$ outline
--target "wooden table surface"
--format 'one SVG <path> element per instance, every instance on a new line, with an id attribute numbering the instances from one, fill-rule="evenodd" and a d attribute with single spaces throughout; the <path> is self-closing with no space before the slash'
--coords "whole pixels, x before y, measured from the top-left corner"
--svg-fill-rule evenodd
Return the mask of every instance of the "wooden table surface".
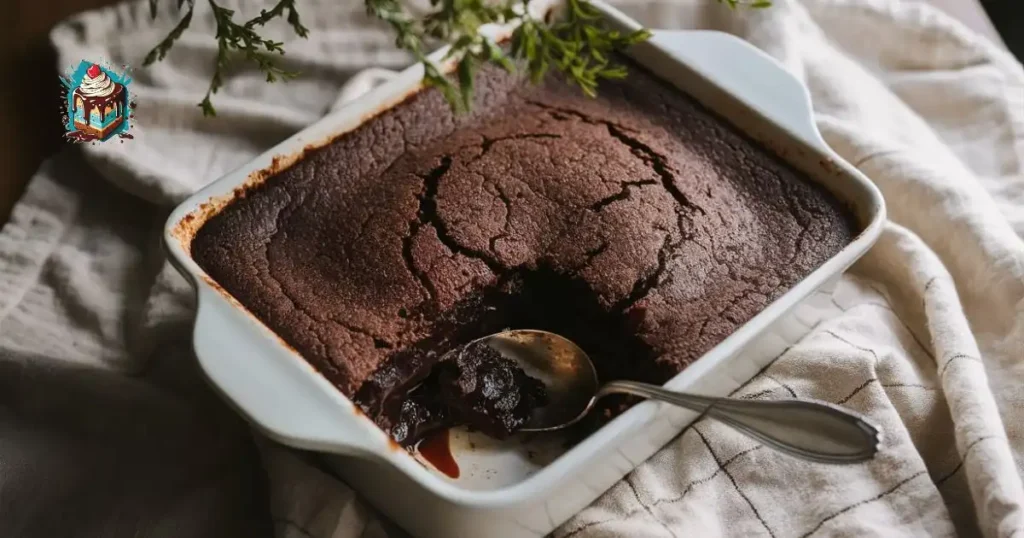
<path id="1" fill-rule="evenodd" d="M 58 108 L 61 97 L 61 88 L 57 79 L 56 58 L 47 41 L 48 30 L 56 23 L 71 14 L 116 2 L 112 0 L 13 0 L 15 24 L 0 32 L 0 68 L 5 73 L 17 73 L 18 84 L 6 84 L 0 91 L 0 134 L 0 222 L 6 222 L 11 208 L 42 161 L 54 153 L 64 144 Z M 1000 37 L 978 0 L 928 0 L 963 21 L 968 26 L 999 41 Z M 990 12 L 1021 0 L 983 0 Z M 1013 33 L 1003 28 L 1003 35 L 1015 35 L 1019 40 L 1024 33 L 1024 27 L 1018 27 Z"/>

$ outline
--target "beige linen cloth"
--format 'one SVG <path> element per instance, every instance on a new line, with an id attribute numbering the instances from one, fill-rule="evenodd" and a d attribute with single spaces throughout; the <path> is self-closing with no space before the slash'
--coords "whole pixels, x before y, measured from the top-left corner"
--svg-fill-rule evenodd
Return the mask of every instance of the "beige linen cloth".
<path id="1" fill-rule="evenodd" d="M 833 299 L 805 320 L 815 328 L 738 393 L 749 398 L 800 396 L 824 399 L 867 413 L 885 427 L 885 450 L 871 463 L 841 467 L 810 464 L 782 456 L 712 422 L 700 421 L 554 533 L 556 537 L 643 536 L 949 536 L 1024 537 L 1024 149 L 1024 71 L 1009 55 L 927 5 L 891 0 L 778 0 L 771 10 L 735 13 L 714 4 L 635 1 L 617 4 L 653 28 L 711 27 L 739 34 L 777 58 L 811 88 L 818 125 L 831 146 L 875 181 L 887 199 L 891 222 L 876 247 L 844 277 Z M 366 66 L 402 67 L 409 59 L 392 48 L 390 35 L 369 22 L 357 1 L 301 0 L 302 13 L 313 34 L 297 41 L 285 28 L 273 27 L 286 42 L 288 67 L 303 70 L 303 77 L 286 85 L 267 85 L 251 69 L 233 73 L 216 100 L 219 117 L 203 120 L 195 106 L 208 81 L 213 50 L 207 4 L 199 1 L 193 26 L 163 64 L 133 72 L 138 101 L 136 139 L 71 149 L 42 167 L 0 237 L 0 536 L 11 537 L 341 537 L 402 535 L 309 456 L 258 439 L 199 381 L 190 356 L 191 290 L 162 260 L 157 236 L 173 204 L 331 109 L 346 78 Z M 62 65 L 103 58 L 134 66 L 175 21 L 170 12 L 151 23 L 142 2 L 83 14 L 59 26 L 52 34 Z"/>

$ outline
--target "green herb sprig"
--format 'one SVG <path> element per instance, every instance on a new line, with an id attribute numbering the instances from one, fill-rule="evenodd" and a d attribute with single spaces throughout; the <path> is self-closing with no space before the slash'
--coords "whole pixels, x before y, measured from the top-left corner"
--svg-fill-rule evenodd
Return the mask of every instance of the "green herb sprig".
<path id="1" fill-rule="evenodd" d="M 598 10 L 587 0 L 567 0 L 564 17 L 552 23 L 535 19 L 527 9 L 527 0 L 431 0 L 432 11 L 421 17 L 414 16 L 397 0 L 364 0 L 367 12 L 388 25 L 394 33 L 396 46 L 408 52 L 424 66 L 424 83 L 439 89 L 456 111 L 467 111 L 471 106 L 475 74 L 482 65 L 491 63 L 511 72 L 517 62 L 526 66 L 533 81 L 538 82 L 553 68 L 589 96 L 595 96 L 600 80 L 625 78 L 626 68 L 611 61 L 611 53 L 644 41 L 652 35 L 646 29 L 624 33 L 606 27 Z M 309 30 L 301 24 L 294 0 L 280 0 L 271 8 L 244 22 L 236 22 L 234 11 L 218 5 L 215 0 L 208 0 L 215 20 L 218 47 L 214 73 L 206 93 L 199 105 L 206 116 L 216 115 L 211 99 L 222 85 L 225 71 L 235 56 L 252 63 L 265 75 L 268 82 L 292 78 L 298 74 L 280 68 L 275 57 L 284 54 L 283 43 L 260 37 L 257 29 L 278 18 L 284 18 L 298 36 L 305 38 Z M 162 60 L 191 23 L 195 0 L 175 0 L 182 15 L 178 25 L 146 55 L 144 66 Z M 479 32 L 481 26 L 492 23 L 515 24 L 508 53 Z M 441 63 L 455 63 L 455 83 L 445 75 L 444 68 L 428 58 L 428 42 L 448 43 L 450 47 Z M 733 8 L 743 4 L 745 0 L 716 0 Z M 160 0 L 149 0 L 151 16 L 155 18 Z M 754 0 L 749 6 L 766 7 L 770 0 Z"/>
<path id="2" fill-rule="evenodd" d="M 308 30 L 301 22 L 293 0 L 280 0 L 269 10 L 261 10 L 259 15 L 241 23 L 235 21 L 235 12 L 217 4 L 215 0 L 208 0 L 215 20 L 218 49 L 214 73 L 206 93 L 199 105 L 206 116 L 214 116 L 216 112 L 210 97 L 222 86 L 224 74 L 233 54 L 240 53 L 246 61 L 254 63 L 265 76 L 268 83 L 295 77 L 299 73 L 283 70 L 272 55 L 284 55 L 283 43 L 263 38 L 256 32 L 258 28 L 279 17 L 285 17 L 297 35 L 304 38 L 308 36 Z M 144 61 L 147 66 L 157 61 L 163 60 L 174 44 L 191 22 L 195 0 L 177 0 L 177 10 L 185 9 L 182 18 L 172 31 L 148 53 Z M 155 18 L 159 0 L 149 0 L 151 16 Z"/>

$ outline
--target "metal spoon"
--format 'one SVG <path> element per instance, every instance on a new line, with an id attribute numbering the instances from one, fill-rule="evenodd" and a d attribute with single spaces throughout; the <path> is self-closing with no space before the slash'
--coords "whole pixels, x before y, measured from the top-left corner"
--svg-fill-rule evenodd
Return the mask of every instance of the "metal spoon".
<path id="1" fill-rule="evenodd" d="M 808 460 L 825 463 L 849 463 L 867 460 L 873 457 L 879 449 L 882 437 L 881 430 L 862 416 L 829 403 L 799 399 L 762 401 L 707 397 L 667 390 L 657 386 L 633 381 L 613 381 L 600 386 L 595 369 L 587 354 L 571 341 L 556 334 L 537 330 L 510 330 L 479 339 L 515 362 L 529 375 L 543 382 L 547 389 L 548 404 L 535 410 L 529 422 L 519 431 L 532 432 L 560 430 L 578 422 L 592 409 L 599 398 L 614 393 L 629 394 L 666 402 L 705 414 L 777 450 Z"/>

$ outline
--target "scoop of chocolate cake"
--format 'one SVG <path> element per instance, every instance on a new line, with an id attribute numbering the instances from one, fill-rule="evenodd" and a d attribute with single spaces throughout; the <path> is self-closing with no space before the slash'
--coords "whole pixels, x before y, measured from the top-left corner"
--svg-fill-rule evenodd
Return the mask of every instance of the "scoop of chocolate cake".
<path id="1" fill-rule="evenodd" d="M 465 425 L 498 439 L 507 438 L 525 425 L 535 409 L 547 403 L 545 388 L 542 382 L 530 376 L 512 360 L 503 356 L 496 350 L 481 342 L 475 341 L 453 349 L 441 358 L 424 381 L 401 399 L 391 430 L 392 437 L 403 446 L 412 446 L 429 434 L 442 428 Z"/>
<path id="2" fill-rule="evenodd" d="M 456 350 L 438 366 L 439 372 L 438 379 L 442 396 L 454 419 L 497 439 L 505 438 L 524 426 L 536 408 L 545 405 L 547 401 L 545 388 L 542 382 L 530 376 L 512 360 L 501 355 L 498 351 L 482 342 L 473 342 Z"/>

